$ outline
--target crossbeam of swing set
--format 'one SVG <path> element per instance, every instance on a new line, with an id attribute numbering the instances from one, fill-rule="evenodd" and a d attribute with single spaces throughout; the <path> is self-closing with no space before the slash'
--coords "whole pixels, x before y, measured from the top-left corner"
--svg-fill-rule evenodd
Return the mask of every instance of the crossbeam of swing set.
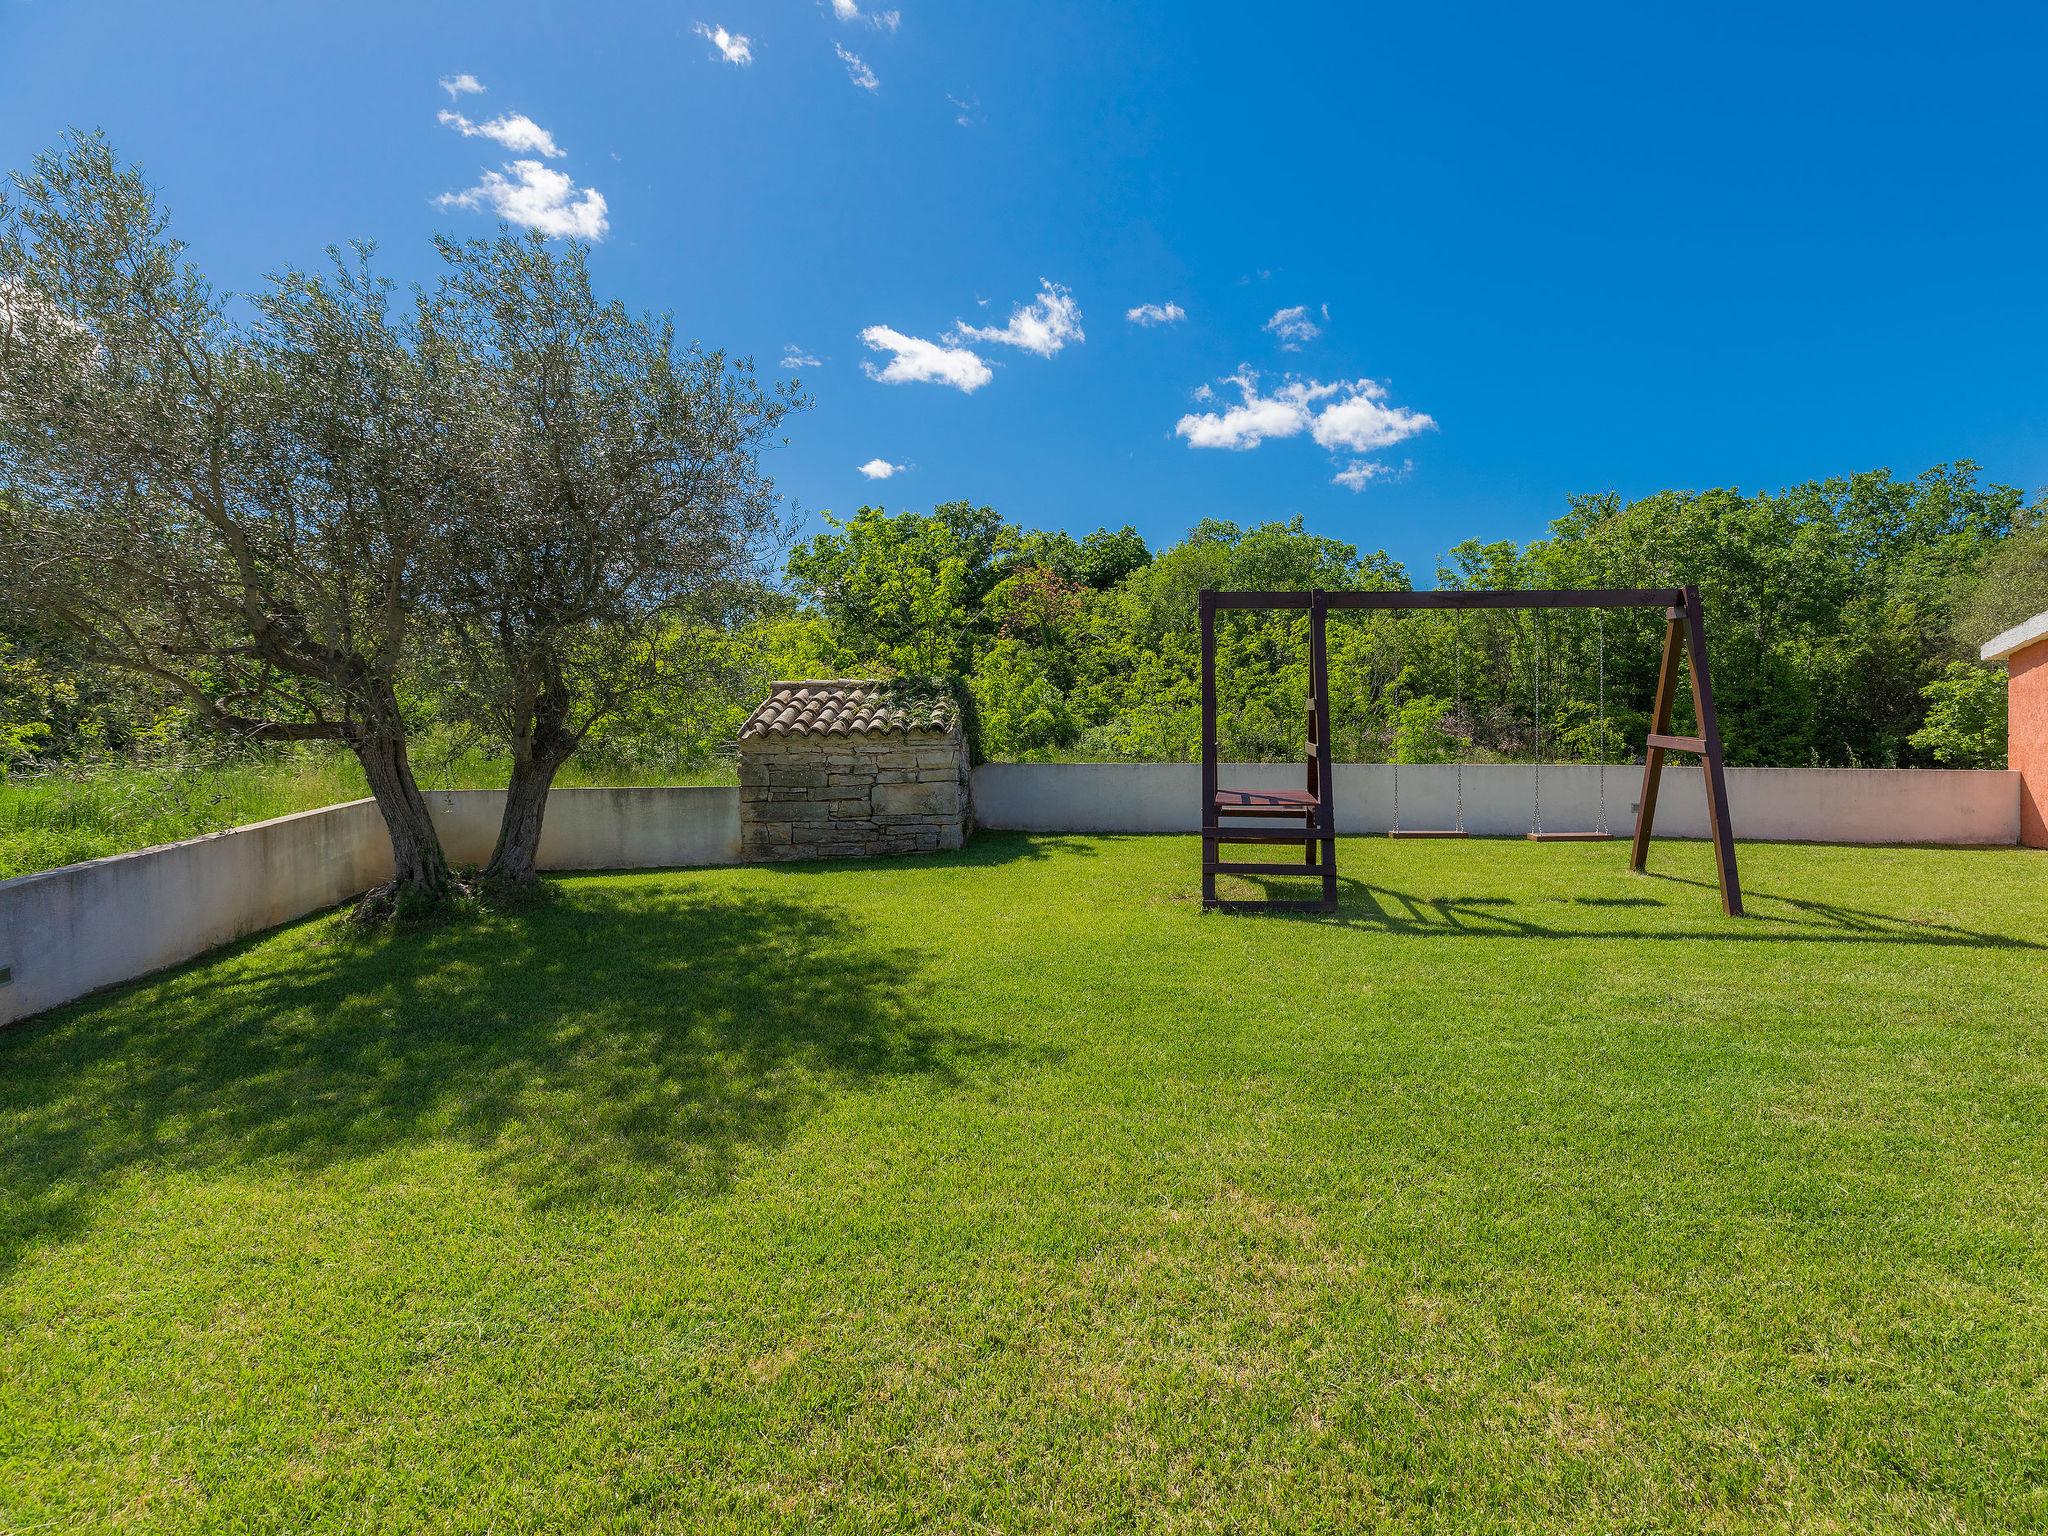
<path id="1" fill-rule="evenodd" d="M 1631 849 L 1630 869 L 1645 870 L 1664 757 L 1670 751 L 1694 753 L 1703 761 L 1708 819 L 1724 913 L 1739 917 L 1743 910 L 1727 796 L 1723 753 L 1707 660 L 1702 605 L 1697 587 L 1630 589 L 1363 591 L 1201 591 L 1198 602 L 1201 647 L 1203 898 L 1205 908 L 1336 911 L 1335 825 L 1325 618 L 1330 610 L 1596 609 L 1663 608 L 1668 622 L 1646 743 L 1644 773 Z M 1302 793 L 1219 790 L 1215 626 L 1219 610 L 1306 609 L 1310 614 L 1307 789 Z M 1321 878 L 1322 897 L 1311 901 L 1225 901 L 1216 896 L 1216 876 L 1234 868 L 1220 857 L 1222 845 L 1250 838 L 1271 843 L 1301 842 L 1305 860 L 1299 872 Z M 1680 656 L 1686 659 L 1698 736 L 1680 737 L 1671 731 Z M 1231 831 L 1223 820 L 1246 815 L 1301 819 L 1301 833 Z M 1243 865 L 1244 873 L 1292 873 L 1294 865 Z"/>
<path id="2" fill-rule="evenodd" d="M 1324 591 L 1320 595 L 1328 610 L 1412 610 L 1548 608 L 1568 609 L 1675 608 L 1686 603 L 1686 589 L 1567 589 L 1555 590 L 1461 589 L 1374 591 Z M 1216 609 L 1308 609 L 1317 594 L 1299 590 L 1261 591 L 1243 590 L 1208 593 Z"/>

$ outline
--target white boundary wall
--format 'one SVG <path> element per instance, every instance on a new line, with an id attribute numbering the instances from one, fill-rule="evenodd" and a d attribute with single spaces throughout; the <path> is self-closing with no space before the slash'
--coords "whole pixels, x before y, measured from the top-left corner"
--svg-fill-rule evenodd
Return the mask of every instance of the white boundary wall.
<path id="1" fill-rule="evenodd" d="M 0 882 L 0 966 L 11 967 L 12 981 L 0 985 L 0 1025 L 181 962 L 219 945 L 347 900 L 390 876 L 389 845 L 373 802 L 362 800 L 151 849 Z M 1738 840 L 2015 845 L 2019 835 L 2019 774 L 2005 771 L 1730 769 L 1730 800 Z M 739 791 L 732 787 L 556 790 L 550 796 L 539 859 L 549 869 L 685 867 L 739 862 Z M 1199 766 L 1188 764 L 989 764 L 973 774 L 974 815 L 980 827 L 1048 832 L 1188 833 L 1198 830 Z M 1518 836 L 1528 830 L 1535 775 L 1525 764 L 1464 768 L 1465 826 L 1476 835 Z M 504 797 L 499 791 L 435 791 L 426 797 L 452 861 L 477 865 L 489 855 Z M 1340 833 L 1383 833 L 1392 823 L 1395 775 L 1386 765 L 1340 764 L 1335 767 Z M 1598 808 L 1599 772 L 1586 767 L 1548 767 L 1540 775 L 1544 825 L 1553 831 L 1590 829 Z M 1402 824 L 1414 829 L 1452 825 L 1458 780 L 1451 766 L 1403 767 L 1399 784 Z M 1697 767 L 1666 770 L 1657 820 L 1659 834 L 1697 838 L 1707 831 Z M 1631 829 L 1640 769 L 1606 770 L 1608 825 L 1619 834 Z M 1299 765 L 1226 767 L 1225 784 L 1298 788 Z"/>
<path id="2" fill-rule="evenodd" d="M 391 875 L 389 840 L 373 802 L 363 799 L 156 848 L 0 881 L 0 965 L 12 968 L 12 981 L 0 986 L 0 1024 L 35 1014 L 90 992 L 180 963 L 224 943 L 349 900 Z M 561 789 L 551 793 L 539 853 L 542 866 L 557 869 L 685 866 L 736 862 L 739 850 L 738 790 L 730 787 L 638 789 Z M 504 799 L 500 791 L 438 791 L 426 796 L 449 855 L 456 863 L 482 863 L 491 849 Z"/>
<path id="3" fill-rule="evenodd" d="M 1731 815 L 1737 840 L 1786 840 L 1840 843 L 2016 844 L 2019 833 L 2020 775 L 2006 770 L 1906 770 L 1737 768 L 1727 770 Z M 1050 832 L 1192 833 L 1199 831 L 1200 767 L 1195 764 L 987 764 L 976 770 L 973 787 L 977 826 Z M 1521 836 L 1529 830 L 1538 777 L 1529 765 L 1466 765 L 1462 771 L 1465 828 L 1475 836 Z M 1396 780 L 1388 764 L 1339 764 L 1334 767 L 1338 833 L 1381 834 L 1393 826 Z M 1539 775 L 1543 828 L 1554 831 L 1591 830 L 1601 799 L 1601 769 L 1584 766 L 1545 766 Z M 1460 771 L 1450 765 L 1402 766 L 1398 780 L 1401 825 L 1412 830 L 1454 826 Z M 1702 774 L 1697 766 L 1666 766 L 1654 828 L 1659 836 L 1703 838 L 1708 834 Z M 1605 769 L 1606 818 L 1610 831 L 1631 833 L 1642 771 L 1639 765 Z M 1304 769 L 1296 763 L 1222 766 L 1219 781 L 1228 787 L 1302 787 Z"/>
<path id="4" fill-rule="evenodd" d="M 568 788 L 550 791 L 537 858 L 542 869 L 565 870 L 687 867 L 736 863 L 740 857 L 739 790 L 732 787 Z M 502 791 L 432 791 L 425 796 L 451 862 L 479 866 L 488 860 L 494 845 L 505 799 Z"/>

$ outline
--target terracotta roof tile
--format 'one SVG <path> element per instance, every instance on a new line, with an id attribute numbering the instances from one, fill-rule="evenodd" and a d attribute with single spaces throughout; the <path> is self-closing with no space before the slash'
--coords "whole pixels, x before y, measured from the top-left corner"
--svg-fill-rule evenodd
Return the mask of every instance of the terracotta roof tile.
<path id="1" fill-rule="evenodd" d="M 949 732 L 958 727 L 958 713 L 953 701 L 942 692 L 888 681 L 842 679 L 775 682 L 768 698 L 753 711 L 739 732 L 740 740 L 771 735 L 847 735 L 912 731 Z"/>

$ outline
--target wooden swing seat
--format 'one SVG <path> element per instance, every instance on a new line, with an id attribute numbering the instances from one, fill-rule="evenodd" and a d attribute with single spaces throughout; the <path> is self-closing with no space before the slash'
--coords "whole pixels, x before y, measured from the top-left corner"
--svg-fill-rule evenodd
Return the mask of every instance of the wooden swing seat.
<path id="1" fill-rule="evenodd" d="M 1218 789 L 1214 795 L 1214 805 L 1219 813 L 1236 816 L 1264 816 L 1297 817 L 1313 813 L 1321 802 L 1314 792 L 1283 789 Z"/>
<path id="2" fill-rule="evenodd" d="M 1584 842 L 1613 840 L 1614 833 L 1599 831 L 1533 831 L 1525 834 L 1527 840 L 1538 842 Z"/>

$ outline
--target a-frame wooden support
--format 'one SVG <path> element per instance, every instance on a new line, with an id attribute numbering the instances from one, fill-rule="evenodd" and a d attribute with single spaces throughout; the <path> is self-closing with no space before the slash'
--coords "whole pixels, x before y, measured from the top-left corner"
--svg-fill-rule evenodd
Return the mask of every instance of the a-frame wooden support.
<path id="1" fill-rule="evenodd" d="M 1703 618 L 1697 587 L 1680 588 L 1680 602 L 1666 610 L 1667 625 L 1645 756 L 1644 771 L 1630 861 L 1631 871 L 1645 872 L 1665 754 L 1674 751 L 1698 755 L 1703 761 L 1707 813 L 1724 913 L 1731 916 L 1742 916 L 1743 907 L 1727 797 L 1724 758 L 1708 667 Z M 1681 647 L 1684 651 L 1699 735 L 1688 738 L 1671 734 Z"/>

